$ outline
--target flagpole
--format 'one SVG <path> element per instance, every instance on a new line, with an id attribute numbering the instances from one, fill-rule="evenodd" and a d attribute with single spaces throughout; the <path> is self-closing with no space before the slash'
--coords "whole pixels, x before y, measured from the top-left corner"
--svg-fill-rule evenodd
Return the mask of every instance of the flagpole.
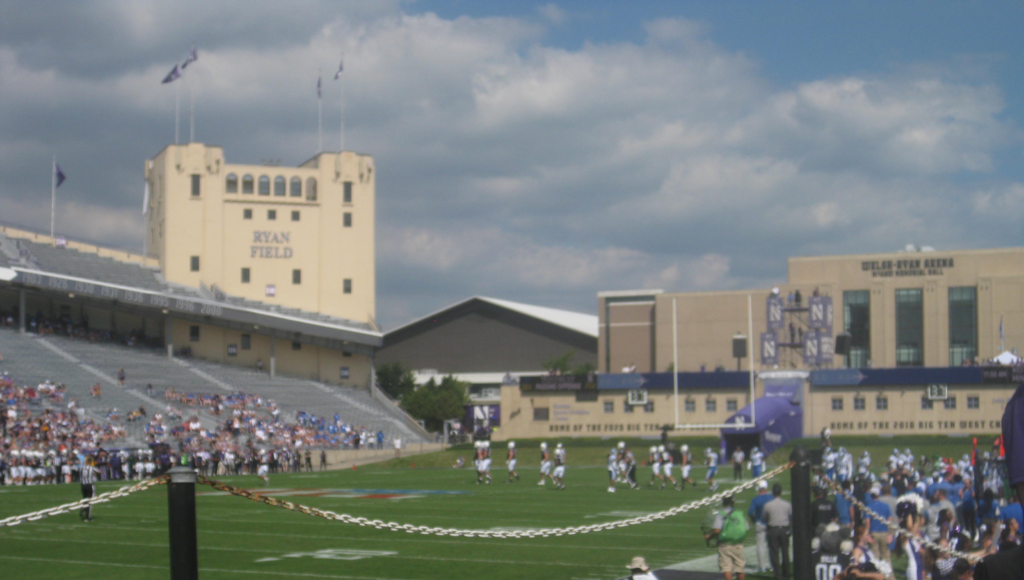
<path id="1" fill-rule="evenodd" d="M 322 103 L 321 92 L 322 70 L 318 68 L 318 154 L 322 152 Z"/>
<path id="2" fill-rule="evenodd" d="M 190 90 L 190 143 L 195 142 L 194 135 L 194 86 L 193 81 L 189 80 Z"/>
<path id="3" fill-rule="evenodd" d="M 340 85 L 340 93 L 341 95 L 340 102 L 341 119 L 340 123 L 340 149 L 339 153 L 344 151 L 344 91 L 343 93 L 344 86 L 343 81 Z"/>
<path id="4" fill-rule="evenodd" d="M 55 202 L 56 180 L 56 168 L 55 155 L 52 160 L 51 175 L 51 210 L 50 231 L 51 243 L 55 245 L 55 239 L 54 235 L 55 231 Z"/>
<path id="5" fill-rule="evenodd" d="M 175 145 L 179 144 L 179 86 L 180 82 L 175 85 Z"/>

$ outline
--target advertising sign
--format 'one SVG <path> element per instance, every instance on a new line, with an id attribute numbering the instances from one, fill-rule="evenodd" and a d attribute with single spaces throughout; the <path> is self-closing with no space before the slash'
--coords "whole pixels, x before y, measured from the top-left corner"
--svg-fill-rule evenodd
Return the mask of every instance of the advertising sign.
<path id="1" fill-rule="evenodd" d="M 597 390 L 597 380 L 594 374 L 586 375 L 555 375 L 520 377 L 520 390 L 524 393 L 565 392 L 570 392 L 586 390 Z"/>

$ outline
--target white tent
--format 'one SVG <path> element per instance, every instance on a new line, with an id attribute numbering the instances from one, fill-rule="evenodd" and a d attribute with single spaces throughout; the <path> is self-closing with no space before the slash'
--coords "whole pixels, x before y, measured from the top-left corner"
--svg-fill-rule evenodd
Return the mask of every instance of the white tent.
<path id="1" fill-rule="evenodd" d="M 1022 359 L 1016 355 L 1008 351 L 1005 351 L 993 359 L 994 362 L 1004 365 L 1010 365 L 1019 364 Z"/>

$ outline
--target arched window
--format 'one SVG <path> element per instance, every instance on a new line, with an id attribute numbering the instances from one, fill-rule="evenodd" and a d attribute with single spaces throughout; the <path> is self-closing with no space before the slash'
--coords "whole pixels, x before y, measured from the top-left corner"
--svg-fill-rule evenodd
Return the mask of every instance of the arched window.
<path id="1" fill-rule="evenodd" d="M 226 187 L 226 193 L 238 193 L 238 179 L 236 174 L 232 173 L 227 175 L 225 187 Z"/>
<path id="2" fill-rule="evenodd" d="M 291 197 L 301 197 L 302 193 L 301 191 L 302 187 L 301 179 L 298 177 L 292 177 L 290 181 L 290 193 L 289 191 Z"/>
<path id="3" fill-rule="evenodd" d="M 306 186 L 306 201 L 317 201 L 317 182 L 315 178 L 311 177 L 307 179 Z"/>
<path id="4" fill-rule="evenodd" d="M 242 183 L 242 194 L 250 194 L 254 193 L 254 180 L 252 175 L 248 174 L 243 176 Z"/>
<path id="5" fill-rule="evenodd" d="M 259 185 L 258 194 L 265 196 L 270 195 L 270 179 L 265 175 L 260 176 L 258 181 Z"/>
<path id="6" fill-rule="evenodd" d="M 286 179 L 282 176 L 277 176 L 274 180 L 274 196 L 286 196 Z"/>

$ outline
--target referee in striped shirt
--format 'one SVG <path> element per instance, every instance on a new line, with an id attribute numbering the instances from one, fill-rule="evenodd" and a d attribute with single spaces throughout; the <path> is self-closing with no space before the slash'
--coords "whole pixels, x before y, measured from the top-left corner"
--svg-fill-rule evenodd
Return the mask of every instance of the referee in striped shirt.
<path id="1" fill-rule="evenodd" d="M 80 473 L 80 480 L 83 499 L 93 498 L 95 494 L 94 484 L 98 471 L 94 465 L 94 460 L 92 456 L 86 458 L 85 464 L 81 466 Z M 80 509 L 80 516 L 84 521 L 89 522 L 93 521 L 91 514 L 92 506 L 90 505 Z"/>

